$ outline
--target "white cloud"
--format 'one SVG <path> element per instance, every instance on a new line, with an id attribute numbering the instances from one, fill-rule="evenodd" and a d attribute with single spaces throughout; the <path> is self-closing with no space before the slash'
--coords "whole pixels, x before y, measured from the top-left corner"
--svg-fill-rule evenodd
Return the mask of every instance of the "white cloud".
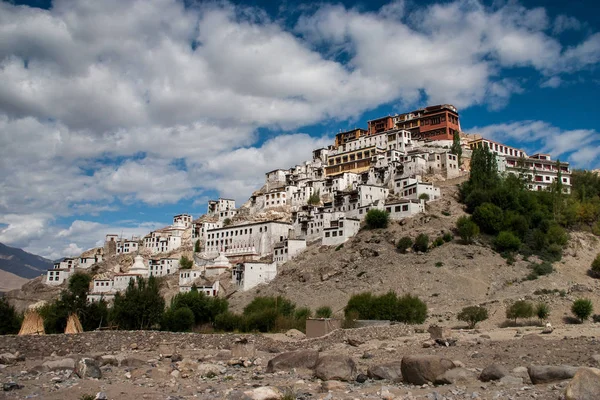
<path id="1" fill-rule="evenodd" d="M 561 78 L 558 76 L 552 76 L 541 83 L 540 87 L 545 88 L 556 88 L 560 86 L 563 82 Z"/>
<path id="2" fill-rule="evenodd" d="M 554 21 L 553 28 L 553 34 L 559 34 L 565 31 L 571 30 L 578 31 L 582 29 L 584 25 L 583 23 L 574 17 L 561 14 L 556 17 Z"/>

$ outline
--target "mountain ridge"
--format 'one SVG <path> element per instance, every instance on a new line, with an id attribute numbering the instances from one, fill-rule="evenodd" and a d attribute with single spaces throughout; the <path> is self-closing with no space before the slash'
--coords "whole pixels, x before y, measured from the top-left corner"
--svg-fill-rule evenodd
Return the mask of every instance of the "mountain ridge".
<path id="1" fill-rule="evenodd" d="M 7 272 L 22 278 L 31 279 L 43 274 L 47 269 L 52 268 L 53 263 L 52 261 L 37 255 L 25 251 L 19 248 L 8 246 L 0 242 L 0 270 Z"/>

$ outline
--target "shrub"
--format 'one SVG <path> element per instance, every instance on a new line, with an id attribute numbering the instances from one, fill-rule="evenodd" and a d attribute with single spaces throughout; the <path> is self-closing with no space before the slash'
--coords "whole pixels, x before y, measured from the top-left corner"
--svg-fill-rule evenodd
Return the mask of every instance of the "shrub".
<path id="1" fill-rule="evenodd" d="M 377 209 L 372 209 L 367 212 L 365 219 L 366 224 L 369 229 L 386 228 L 389 223 L 389 215 L 386 211 Z"/>
<path id="2" fill-rule="evenodd" d="M 520 300 L 513 303 L 506 311 L 506 319 L 514 319 L 516 323 L 518 318 L 530 318 L 534 315 L 534 310 L 532 304 L 524 300 Z"/>
<path id="3" fill-rule="evenodd" d="M 595 323 L 599 323 L 600 321 L 600 315 L 598 314 L 594 314 L 592 317 L 593 322 Z"/>
<path id="4" fill-rule="evenodd" d="M 438 260 L 435 264 L 435 266 L 439 268 L 443 266 L 444 265 L 443 262 L 439 261 Z"/>
<path id="5" fill-rule="evenodd" d="M 477 224 L 473 222 L 471 218 L 466 216 L 462 216 L 457 221 L 457 227 L 458 233 L 461 238 L 463 242 L 468 244 L 473 242 L 473 240 L 480 234 L 480 230 Z"/>
<path id="6" fill-rule="evenodd" d="M 394 320 L 410 324 L 423 324 L 427 318 L 427 312 L 428 312 L 426 303 L 421 300 L 416 296 L 407 294 L 398 299 L 397 304 L 396 316 Z"/>
<path id="7" fill-rule="evenodd" d="M 454 237 L 453 236 L 450 232 L 446 232 L 442 237 L 444 241 L 444 242 L 448 242 L 452 241 Z"/>
<path id="8" fill-rule="evenodd" d="M 582 323 L 589 318 L 593 311 L 593 306 L 591 300 L 582 298 L 575 300 L 571 308 L 572 313 L 579 319 Z"/>
<path id="9" fill-rule="evenodd" d="M 179 265 L 180 269 L 191 269 L 193 266 L 193 260 L 189 259 L 187 256 L 183 255 L 182 255 L 179 261 Z"/>
<path id="10" fill-rule="evenodd" d="M 273 309 L 277 312 L 285 316 L 292 316 L 295 310 L 295 304 L 289 300 L 281 296 L 274 297 L 270 296 L 259 296 L 255 298 L 244 308 L 243 313 L 245 315 L 249 315 L 254 313 L 261 312 L 266 310 Z"/>
<path id="11" fill-rule="evenodd" d="M 203 292 L 199 292 L 195 286 L 192 286 L 192 291 L 185 293 L 179 293 L 172 298 L 170 308 L 174 311 L 180 308 L 188 308 L 193 312 L 195 324 L 214 322 L 216 316 L 227 311 L 228 307 L 228 303 L 227 300 L 215 297 L 206 296 Z"/>
<path id="12" fill-rule="evenodd" d="M 413 241 L 410 237 L 406 236 L 398 240 L 398 241 L 396 245 L 397 250 L 401 252 L 402 253 L 404 253 L 413 245 Z"/>
<path id="13" fill-rule="evenodd" d="M 230 332 L 236 331 L 245 332 L 246 330 L 246 323 L 245 318 L 241 315 L 236 314 L 229 311 L 218 315 L 215 318 L 214 326 L 218 330 Z"/>
<path id="14" fill-rule="evenodd" d="M 176 309 L 170 308 L 165 312 L 163 316 L 163 320 L 161 326 L 163 330 L 167 330 L 173 332 L 184 332 L 191 331 L 194 325 L 195 320 L 194 313 L 190 309 L 186 307 Z"/>
<path id="15" fill-rule="evenodd" d="M 494 243 L 498 251 L 501 252 L 507 251 L 510 252 L 514 252 L 518 251 L 521 245 L 520 239 L 512 233 L 507 231 L 501 231 L 495 239 Z"/>
<path id="16" fill-rule="evenodd" d="M 418 196 L 419 200 L 424 200 L 426 202 L 430 200 L 430 196 L 426 193 L 422 193 L 419 197 Z"/>
<path id="17" fill-rule="evenodd" d="M 332 311 L 331 307 L 327 306 L 321 306 L 316 310 L 315 315 L 318 318 L 331 318 L 332 314 L 333 314 Z"/>
<path id="18" fill-rule="evenodd" d="M 490 234 L 494 234 L 498 233 L 501 229 L 503 224 L 503 213 L 502 209 L 495 205 L 491 203 L 484 203 L 476 208 L 472 216 L 473 221 L 480 227 L 483 232 Z"/>
<path id="19" fill-rule="evenodd" d="M 422 233 L 417 236 L 413 245 L 413 249 L 416 251 L 425 252 L 427 252 L 429 247 L 429 237 L 425 234 Z"/>
<path id="20" fill-rule="evenodd" d="M 538 303 L 535 309 L 535 315 L 542 321 L 546 320 L 549 316 L 550 312 L 549 306 L 545 303 Z"/>
<path id="21" fill-rule="evenodd" d="M 433 243 L 434 246 L 437 247 L 442 246 L 445 242 L 443 238 L 444 237 L 437 237 Z"/>
<path id="22" fill-rule="evenodd" d="M 17 313 L 14 306 L 10 305 L 5 298 L 0 298 L 0 335 L 13 334 L 18 333 L 20 328 L 21 322 L 21 317 Z"/>
<path id="23" fill-rule="evenodd" d="M 335 251 L 337 251 L 341 250 L 344 246 L 343 242 L 342 244 L 339 244 L 335 249 Z"/>
<path id="24" fill-rule="evenodd" d="M 138 277 L 137 281 L 131 280 L 125 292 L 120 292 L 116 293 L 110 315 L 111 321 L 122 329 L 131 330 L 145 330 L 150 329 L 161 322 L 165 306 L 164 298 L 160 294 L 159 282 L 153 275 L 146 279 Z"/>
<path id="25" fill-rule="evenodd" d="M 294 314 L 294 318 L 298 320 L 305 320 L 312 317 L 312 311 L 307 307 L 303 307 L 297 309 Z"/>
<path id="26" fill-rule="evenodd" d="M 223 225 L 224 227 L 228 226 L 232 224 L 232 220 L 229 218 L 225 218 L 223 221 Z"/>
<path id="27" fill-rule="evenodd" d="M 194 252 L 198 253 L 199 252 L 201 251 L 201 244 L 199 239 L 197 239 L 194 245 Z"/>
<path id="28" fill-rule="evenodd" d="M 554 270 L 552 265 L 548 262 L 541 262 L 543 263 L 533 265 L 532 270 L 536 275 L 541 276 L 547 275 L 553 272 Z"/>
<path id="29" fill-rule="evenodd" d="M 408 294 L 398 298 L 394 292 L 389 292 L 380 296 L 375 296 L 368 292 L 358 294 L 353 295 L 349 300 L 344 310 L 346 319 L 365 319 L 390 320 L 414 324 L 415 323 L 423 323 L 427 317 L 427 305 L 417 297 Z"/>
<path id="30" fill-rule="evenodd" d="M 600 278 L 600 252 L 593 261 L 591 265 L 590 274 L 592 276 L 596 278 Z"/>
<path id="31" fill-rule="evenodd" d="M 458 314 L 457 319 L 460 321 L 467 322 L 470 329 L 475 328 L 476 324 L 487 319 L 488 317 L 488 311 L 486 308 L 478 306 L 470 306 L 462 309 L 462 311 Z"/>

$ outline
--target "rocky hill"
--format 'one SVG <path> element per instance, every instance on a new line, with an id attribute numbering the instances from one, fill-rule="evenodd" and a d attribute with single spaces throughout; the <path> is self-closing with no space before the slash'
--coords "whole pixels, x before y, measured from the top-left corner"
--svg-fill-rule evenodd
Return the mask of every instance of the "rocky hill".
<path id="1" fill-rule="evenodd" d="M 52 261 L 36 255 L 27 252 L 21 249 L 8 246 L 0 243 L 0 270 L 5 271 L 26 279 L 31 279 L 36 277 L 45 272 L 47 269 L 52 268 Z"/>
<path id="2" fill-rule="evenodd" d="M 399 294 L 408 293 L 416 294 L 428 304 L 430 317 L 428 323 L 441 322 L 452 325 L 460 325 L 455 316 L 463 307 L 471 305 L 486 305 L 490 311 L 490 319 L 482 324 L 489 327 L 496 326 L 504 322 L 506 304 L 524 298 L 548 303 L 551 309 L 550 322 L 560 324 L 570 313 L 569 309 L 574 299 L 587 296 L 600 308 L 600 282 L 589 277 L 586 273 L 593 259 L 600 251 L 600 239 L 590 234 L 573 231 L 562 261 L 554 264 L 555 272 L 532 281 L 525 280 L 531 263 L 536 261 L 534 257 L 528 260 L 518 258 L 512 266 L 490 247 L 485 237 L 472 245 L 463 245 L 456 239 L 424 254 L 416 253 L 400 254 L 395 247 L 396 240 L 404 236 L 416 237 L 419 233 L 427 233 L 432 240 L 446 232 L 451 232 L 458 218 L 463 215 L 462 206 L 457 201 L 457 186 L 449 182 L 442 190 L 443 196 L 441 200 L 429 203 L 427 213 L 399 222 L 392 222 L 387 230 L 361 230 L 359 234 L 338 248 L 314 245 L 294 260 L 282 266 L 276 279 L 269 284 L 244 293 L 235 293 L 230 299 L 231 308 L 238 311 L 256 295 L 284 295 L 300 306 L 308 306 L 313 310 L 327 304 L 339 315 L 351 295 L 365 291 L 381 294 L 391 290 Z"/>

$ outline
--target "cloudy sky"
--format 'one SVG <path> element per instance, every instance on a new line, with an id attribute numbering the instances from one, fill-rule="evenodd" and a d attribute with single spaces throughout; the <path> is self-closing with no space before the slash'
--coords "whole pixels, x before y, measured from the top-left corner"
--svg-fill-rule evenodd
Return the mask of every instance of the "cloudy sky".
<path id="1" fill-rule="evenodd" d="M 451 103 L 459 108 L 462 128 L 532 151 L 545 151 L 580 168 L 600 167 L 600 119 L 598 94 L 600 87 L 600 16 L 593 12 L 595 1 L 498 1 L 460 0 L 426 4 L 420 1 L 308 2 L 243 2 L 176 0 L 60 0 L 0 1 L 0 241 L 53 259 L 76 254 L 102 241 L 105 233 L 142 234 L 169 223 L 175 213 L 203 214 L 208 198 L 231 197 L 243 202 L 263 182 L 264 172 L 278 167 L 287 168 L 311 156 L 311 149 L 328 144 L 336 131 L 365 126 L 367 120 L 432 104 Z"/>

